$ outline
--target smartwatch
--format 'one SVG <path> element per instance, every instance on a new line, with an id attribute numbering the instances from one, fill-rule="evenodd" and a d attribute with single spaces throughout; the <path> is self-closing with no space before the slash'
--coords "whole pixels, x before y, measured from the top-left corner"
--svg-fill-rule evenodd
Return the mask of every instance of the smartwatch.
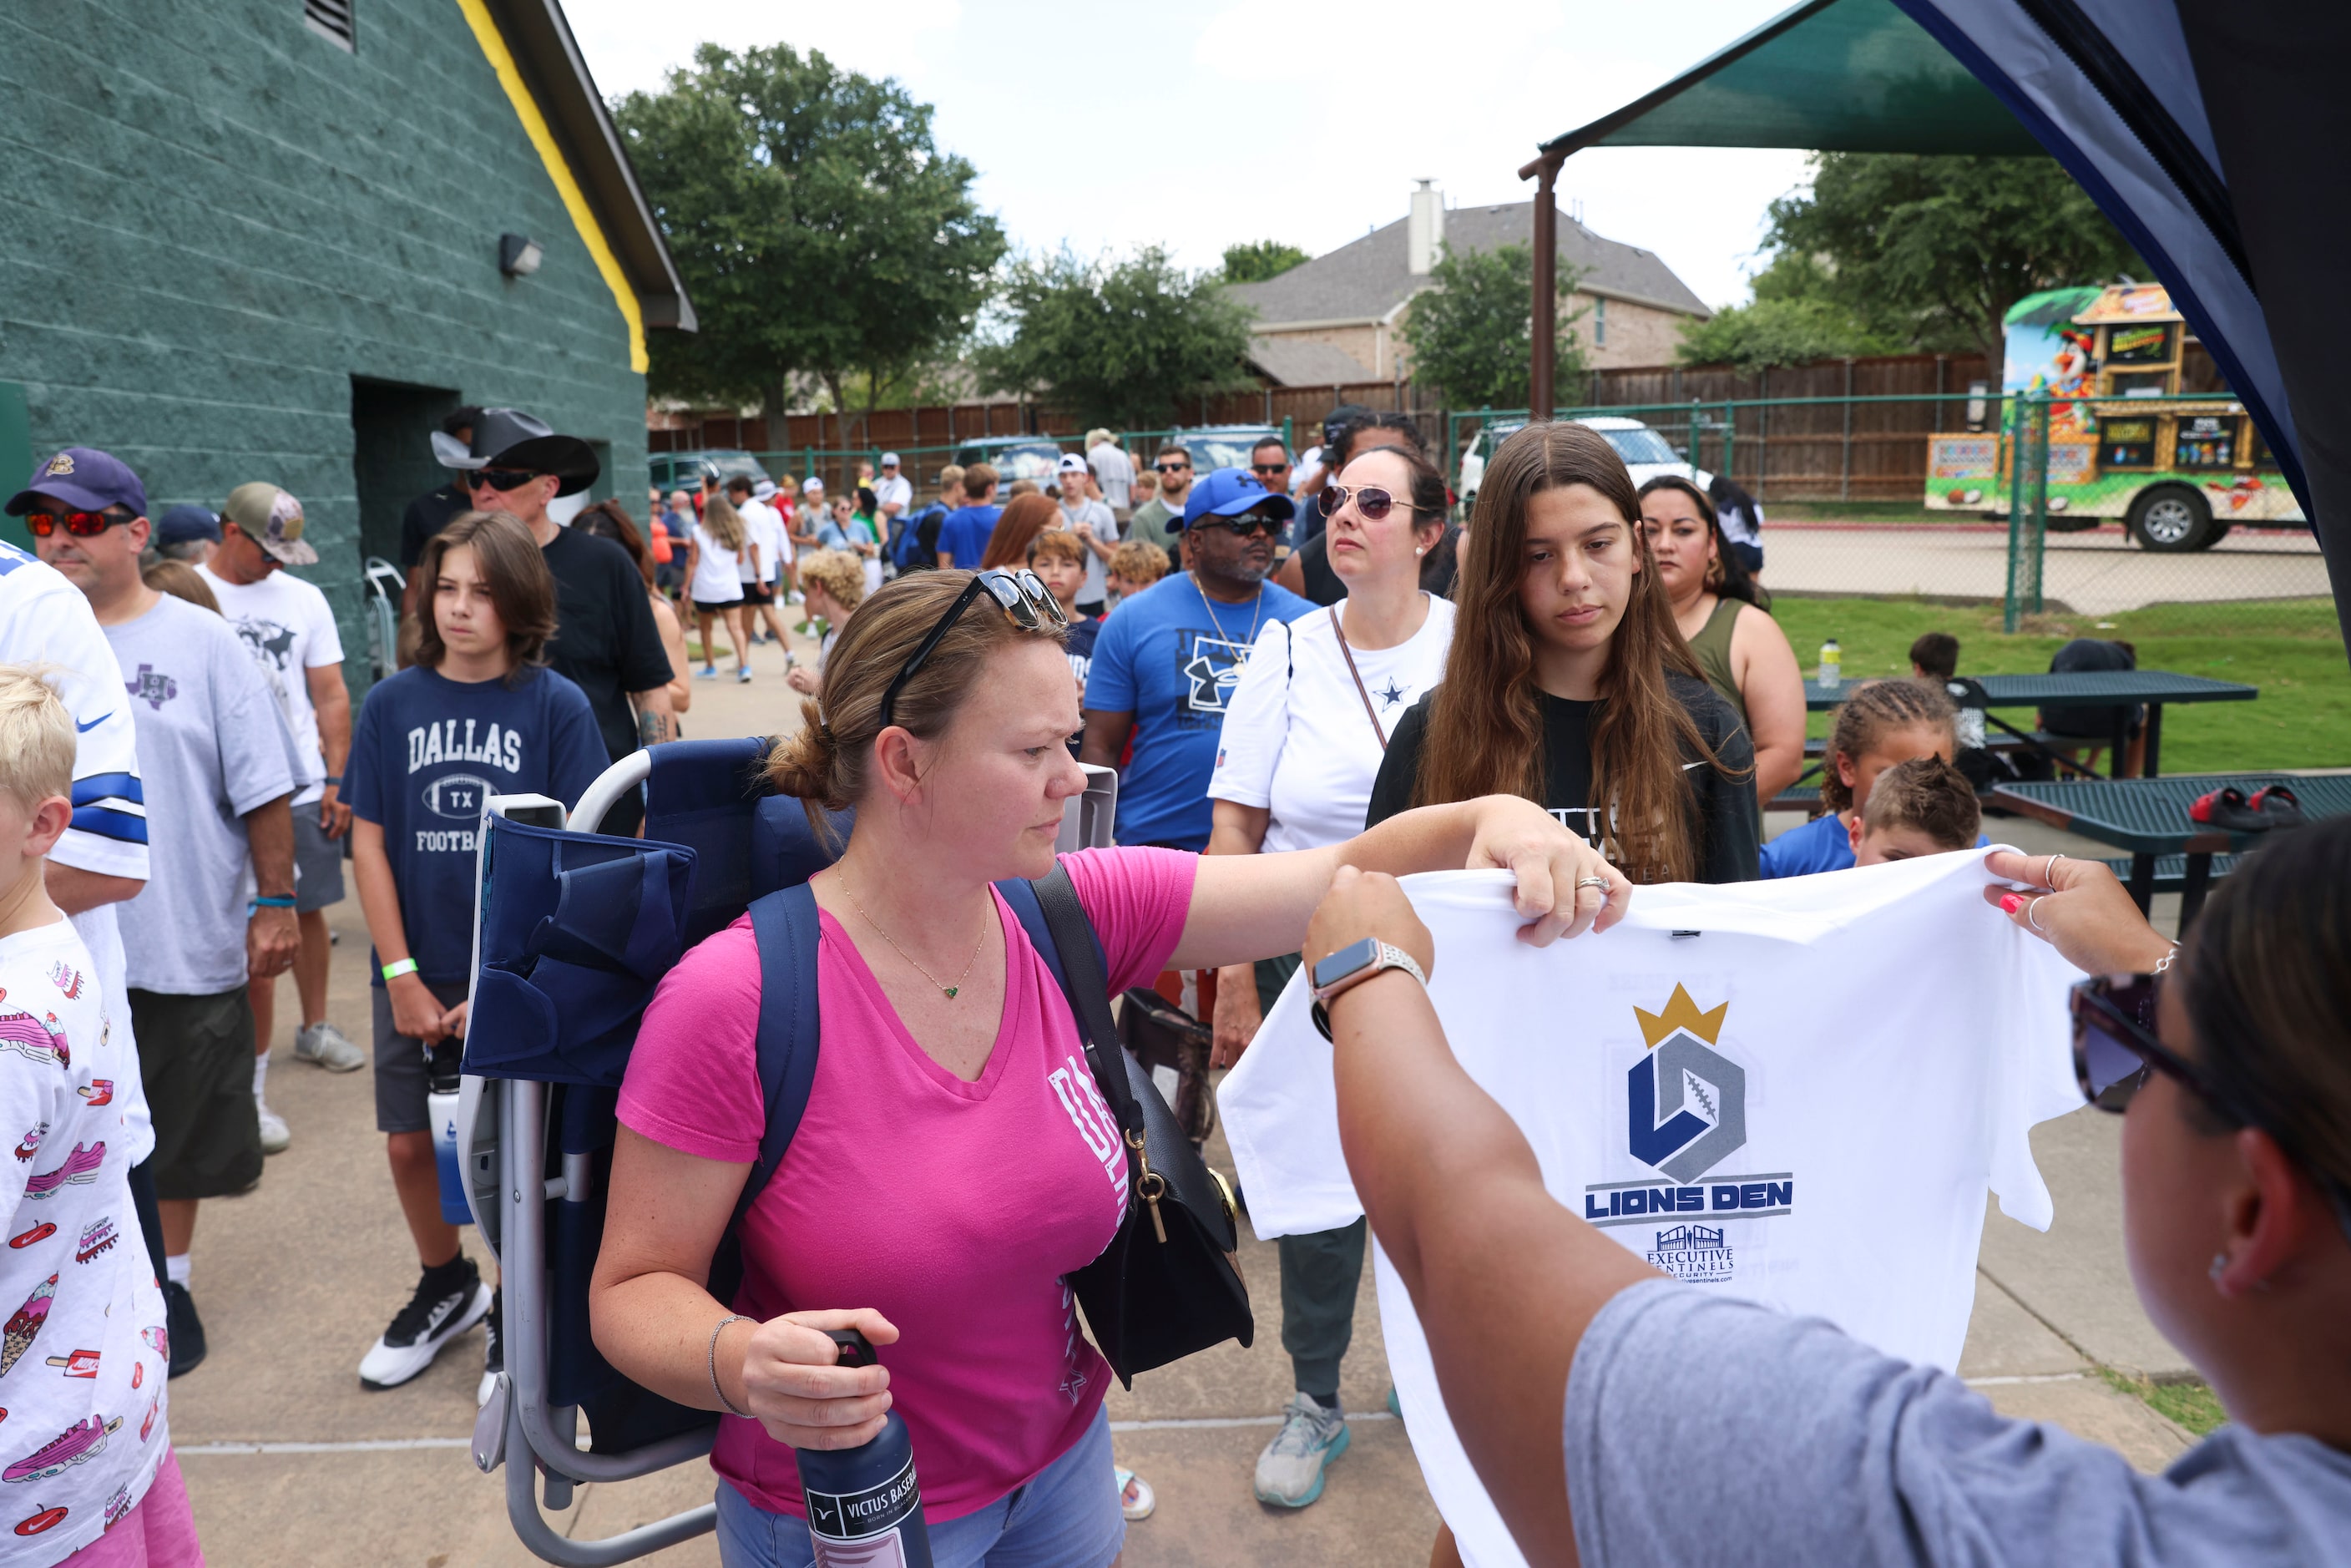
<path id="1" fill-rule="evenodd" d="M 1332 1039 L 1326 1006 L 1328 1000 L 1385 969 L 1404 970 L 1426 987 L 1426 977 L 1416 960 L 1406 951 L 1371 936 L 1335 950 L 1314 965 L 1311 975 L 1313 1002 L 1311 1016 L 1326 1041 Z"/>

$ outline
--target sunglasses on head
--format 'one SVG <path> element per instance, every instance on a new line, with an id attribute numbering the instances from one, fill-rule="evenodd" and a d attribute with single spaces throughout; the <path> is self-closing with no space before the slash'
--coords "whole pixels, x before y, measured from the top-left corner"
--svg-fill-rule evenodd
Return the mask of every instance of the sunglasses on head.
<path id="1" fill-rule="evenodd" d="M 1217 528 L 1228 530 L 1237 537 L 1246 537 L 1261 529 L 1270 536 L 1279 536 L 1282 526 L 1280 521 L 1261 513 L 1254 512 L 1233 517 L 1217 516 L 1205 517 L 1190 526 L 1194 528 Z"/>
<path id="2" fill-rule="evenodd" d="M 501 492 L 512 492 L 541 476 L 537 471 L 516 468 L 486 468 L 472 471 L 467 481 L 469 488 L 491 487 Z"/>
<path id="3" fill-rule="evenodd" d="M 1318 497 L 1317 503 L 1324 517 L 1333 517 L 1353 498 L 1360 514 L 1366 521 L 1376 522 L 1385 519 L 1393 510 L 1415 511 L 1419 509 L 1385 488 L 1377 486 L 1348 486 L 1332 484 L 1325 486 Z"/>
<path id="4" fill-rule="evenodd" d="M 131 521 L 130 517 L 110 516 L 106 513 L 79 510 L 59 511 L 37 511 L 26 512 L 24 519 L 29 532 L 36 537 L 47 538 L 60 527 L 70 536 L 79 538 L 94 537 L 104 533 L 109 528 Z"/>
<path id="5" fill-rule="evenodd" d="M 991 597 L 1010 622 L 1027 632 L 1068 625 L 1067 616 L 1033 570 L 995 569 L 976 572 L 887 687 L 880 709 L 880 727 L 886 729 L 894 722 L 894 704 L 906 683 L 919 671 L 965 611 L 984 594 Z"/>

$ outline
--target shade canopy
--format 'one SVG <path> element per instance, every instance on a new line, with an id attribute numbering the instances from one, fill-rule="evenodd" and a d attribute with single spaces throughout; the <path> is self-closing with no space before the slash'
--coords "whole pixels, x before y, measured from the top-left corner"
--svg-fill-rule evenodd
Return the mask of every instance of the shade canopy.
<path id="1" fill-rule="evenodd" d="M 1740 146 L 1899 153 L 2053 155 L 2148 263 L 2252 417 L 2319 537 L 2347 634 L 2351 627 L 2351 417 L 2337 387 L 2351 336 L 2338 271 L 2351 242 L 2351 162 L 2331 153 L 2351 138 L 2351 101 L 2334 77 L 2351 45 L 2351 6 L 2313 6 L 2304 0 L 2232 0 L 2225 6 L 2145 0 L 1806 0 L 1625 108 L 1542 144 L 1522 173 L 1552 184 L 1561 158 L 1590 146 Z M 1537 406 L 1548 406 L 1550 365 L 1537 363 Z M 1542 314 L 1553 280 L 1538 277 L 1534 308 Z"/>

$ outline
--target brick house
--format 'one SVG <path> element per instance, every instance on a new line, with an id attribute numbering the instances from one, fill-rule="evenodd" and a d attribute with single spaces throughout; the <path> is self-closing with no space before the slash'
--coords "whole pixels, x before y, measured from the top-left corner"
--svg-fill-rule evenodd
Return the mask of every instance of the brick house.
<path id="1" fill-rule="evenodd" d="M 1278 386 L 1397 380 L 1410 373 L 1409 356 L 1396 329 L 1416 294 L 1430 287 L 1429 273 L 1443 245 L 1474 251 L 1531 240 L 1533 203 L 1447 209 L 1432 182 L 1423 181 L 1412 195 L 1408 215 L 1262 283 L 1234 286 L 1229 294 L 1257 310 L 1250 362 Z M 1653 253 L 1598 235 L 1562 213 L 1558 225 L 1561 267 L 1579 279 L 1568 308 L 1583 311 L 1573 329 L 1583 338 L 1586 364 L 1597 369 L 1670 363 L 1679 344 L 1681 323 L 1709 318 L 1710 309 Z"/>
<path id="2" fill-rule="evenodd" d="M 154 517 L 181 501 L 217 507 L 236 483 L 266 478 L 301 498 L 321 561 L 301 572 L 325 588 L 341 622 L 355 686 L 367 682 L 360 577 L 365 555 L 395 555 L 402 507 L 446 476 L 431 459 L 428 432 L 460 402 L 519 405 L 597 444 L 605 470 L 596 494 L 643 497 L 645 332 L 693 329 L 692 308 L 556 0 L 214 0 L 204 5 L 126 6 L 50 0 L 0 16 L 0 75 L 10 106 L 10 154 L 0 165 L 9 243 L 0 246 L 0 476 L 13 492 L 39 454 L 68 444 L 111 449 L 142 475 Z"/>

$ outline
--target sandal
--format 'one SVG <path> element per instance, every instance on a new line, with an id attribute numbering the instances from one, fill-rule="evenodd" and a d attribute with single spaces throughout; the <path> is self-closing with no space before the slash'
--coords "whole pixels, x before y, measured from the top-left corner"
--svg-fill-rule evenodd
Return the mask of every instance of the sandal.
<path id="1" fill-rule="evenodd" d="M 2294 792 L 2284 784 L 2273 784 L 2256 791 L 2248 803 L 2251 810 L 2262 816 L 2265 826 L 2296 826 L 2304 824 L 2306 818 Z"/>
<path id="2" fill-rule="evenodd" d="M 2199 797 L 2189 809 L 2189 816 L 2194 822 L 2231 831 L 2247 832 L 2266 831 L 2282 819 L 2257 810 L 2241 790 L 2233 787 L 2226 787 Z"/>
<path id="3" fill-rule="evenodd" d="M 1131 1470 L 1122 1467 L 1116 1467 L 1113 1471 L 1120 1489 L 1120 1498 L 1123 1515 L 1128 1522 L 1136 1522 L 1150 1517 L 1155 1508 L 1155 1494 L 1151 1485 Z"/>

